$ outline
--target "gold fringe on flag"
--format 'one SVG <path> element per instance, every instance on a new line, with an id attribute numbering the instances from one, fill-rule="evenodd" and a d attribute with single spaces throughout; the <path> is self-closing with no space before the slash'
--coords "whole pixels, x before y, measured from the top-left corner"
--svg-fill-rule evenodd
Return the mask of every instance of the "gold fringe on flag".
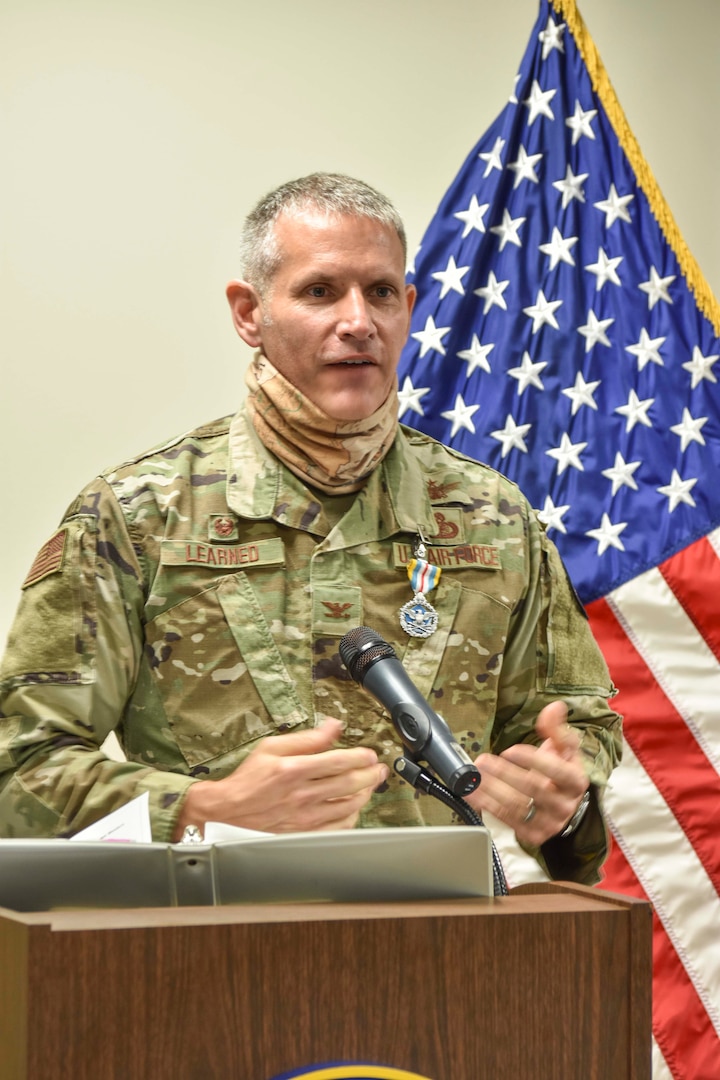
<path id="1" fill-rule="evenodd" d="M 589 74 L 593 88 L 598 95 L 613 128 L 635 174 L 638 184 L 648 198 L 650 208 L 679 263 L 683 274 L 700 310 L 712 324 L 716 334 L 720 335 L 720 307 L 697 262 L 687 246 L 671 211 L 629 125 L 595 45 L 574 0 L 551 0 L 552 5 L 560 16 L 564 18 L 573 36 Z"/>

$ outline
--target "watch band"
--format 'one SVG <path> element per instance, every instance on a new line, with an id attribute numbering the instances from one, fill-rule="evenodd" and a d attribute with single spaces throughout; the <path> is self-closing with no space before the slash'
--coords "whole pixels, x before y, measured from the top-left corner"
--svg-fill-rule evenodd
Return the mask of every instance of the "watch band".
<path id="1" fill-rule="evenodd" d="M 565 827 L 558 835 L 561 838 L 567 838 L 575 832 L 584 817 L 590 802 L 590 792 L 588 788 L 582 797 L 575 811 Z"/>

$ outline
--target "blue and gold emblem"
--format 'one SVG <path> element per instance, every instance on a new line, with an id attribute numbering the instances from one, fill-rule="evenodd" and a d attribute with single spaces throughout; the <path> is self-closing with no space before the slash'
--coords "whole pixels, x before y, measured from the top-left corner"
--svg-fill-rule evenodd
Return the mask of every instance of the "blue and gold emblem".
<path id="1" fill-rule="evenodd" d="M 426 1076 L 389 1066 L 378 1065 L 366 1062 L 323 1064 L 303 1068 L 282 1074 L 270 1080 L 432 1080 Z"/>

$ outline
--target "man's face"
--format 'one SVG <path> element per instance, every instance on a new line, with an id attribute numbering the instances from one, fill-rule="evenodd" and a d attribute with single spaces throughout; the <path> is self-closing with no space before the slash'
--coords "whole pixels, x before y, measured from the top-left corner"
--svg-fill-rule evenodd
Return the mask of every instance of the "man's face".
<path id="1" fill-rule="evenodd" d="M 402 245 L 394 229 L 365 217 L 345 216 L 327 217 L 309 209 L 300 216 L 280 215 L 274 229 L 282 259 L 264 298 L 255 291 L 253 308 L 244 321 L 245 333 L 240 327 L 230 291 L 229 295 L 239 333 L 249 344 L 259 347 L 278 371 L 333 420 L 350 421 L 365 419 L 375 412 L 393 390 L 400 353 L 407 337 L 416 290 L 405 284 Z"/>

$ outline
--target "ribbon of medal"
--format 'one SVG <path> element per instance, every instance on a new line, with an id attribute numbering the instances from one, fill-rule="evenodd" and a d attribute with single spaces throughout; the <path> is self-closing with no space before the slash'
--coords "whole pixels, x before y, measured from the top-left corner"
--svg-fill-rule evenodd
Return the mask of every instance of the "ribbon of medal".
<path id="1" fill-rule="evenodd" d="M 407 572 L 414 595 L 412 600 L 402 606 L 399 613 L 400 625 L 407 634 L 414 637 L 427 638 L 437 629 L 438 621 L 437 611 L 427 599 L 427 594 L 438 585 L 441 574 L 441 568 L 428 562 L 426 558 L 427 551 L 422 532 L 419 531 L 419 537 L 414 547 L 414 557 L 407 563 Z"/>

